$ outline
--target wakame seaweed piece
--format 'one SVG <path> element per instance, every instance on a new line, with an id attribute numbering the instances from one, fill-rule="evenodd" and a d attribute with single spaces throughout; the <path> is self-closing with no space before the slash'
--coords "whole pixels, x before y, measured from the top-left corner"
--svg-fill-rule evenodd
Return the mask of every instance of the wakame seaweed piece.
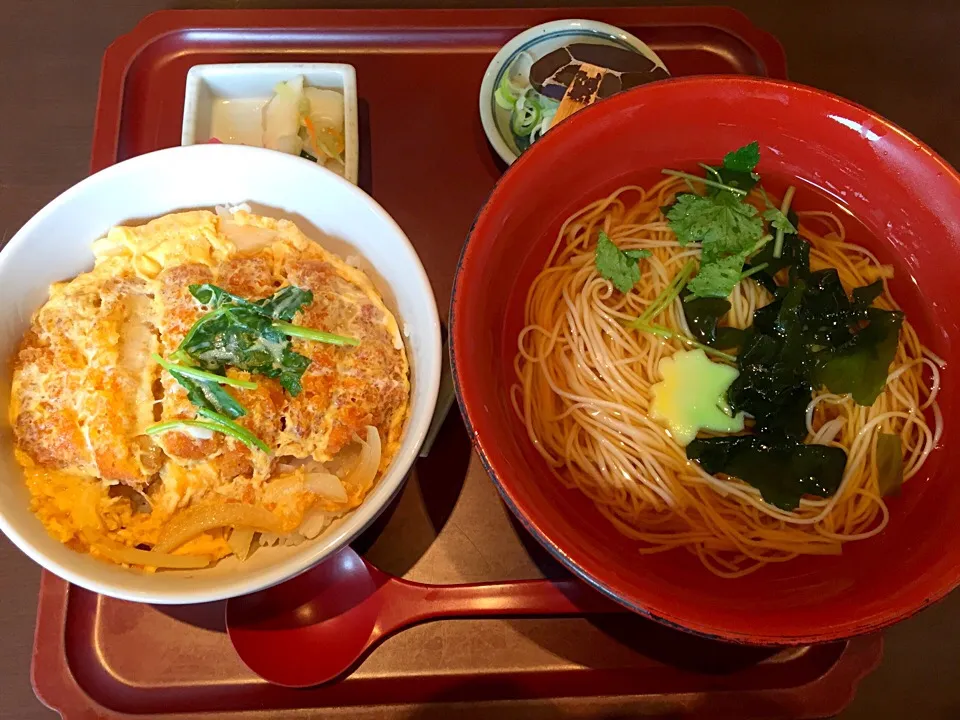
<path id="1" fill-rule="evenodd" d="M 835 348 L 849 341 L 853 336 L 853 332 L 867 317 L 866 308 L 870 305 L 862 306 L 851 302 L 840 280 L 837 270 L 832 267 L 819 271 L 810 273 L 807 279 L 808 287 L 804 301 L 804 312 L 806 320 L 806 339 L 808 344 L 815 347 Z"/>
<path id="2" fill-rule="evenodd" d="M 703 297 L 705 298 L 688 298 L 681 302 L 687 324 L 694 338 L 704 344 L 713 346 L 716 341 L 717 330 L 720 319 L 732 308 L 729 301 L 723 298 Z"/>
<path id="3" fill-rule="evenodd" d="M 859 405 L 868 406 L 873 404 L 885 386 L 890 366 L 898 348 L 900 331 L 904 317 L 902 312 L 870 308 L 865 311 L 868 324 L 857 332 L 849 341 L 838 347 L 817 353 L 813 376 L 815 383 L 824 385 L 835 394 L 850 394 Z"/>
<path id="4" fill-rule="evenodd" d="M 883 281 L 879 279 L 868 285 L 855 288 L 852 292 L 853 300 L 853 304 L 858 307 L 869 308 L 877 297 L 881 295 L 884 289 Z"/>
<path id="5" fill-rule="evenodd" d="M 783 343 L 774 337 L 751 331 L 746 332 L 746 339 L 738 357 L 738 376 L 727 391 L 727 400 L 733 412 L 744 411 L 754 417 L 754 428 L 759 433 L 776 431 L 790 437 L 801 438 L 806 435 L 805 410 L 811 399 L 812 389 L 805 368 L 783 360 Z"/>
<path id="6" fill-rule="evenodd" d="M 806 434 L 805 411 L 813 391 L 809 376 L 810 354 L 804 345 L 801 307 L 806 284 L 799 280 L 788 289 L 781 289 L 781 297 L 755 312 L 753 326 L 747 331 L 745 340 L 738 356 L 739 375 L 728 390 L 727 398 L 733 412 L 744 411 L 754 417 L 756 431 L 760 433 L 776 431 L 787 436 L 801 438 Z"/>
<path id="7" fill-rule="evenodd" d="M 686 447 L 687 458 L 698 461 L 705 471 L 711 474 L 721 473 L 738 478 L 758 489 L 765 502 L 787 511 L 795 509 L 804 495 L 827 497 L 834 495 L 840 487 L 847 459 L 846 452 L 839 448 L 821 445 L 807 445 L 795 440 L 749 435 L 723 438 L 696 439 Z"/>
<path id="8" fill-rule="evenodd" d="M 789 233 L 784 235 L 784 240 L 779 258 L 774 257 L 775 242 L 768 242 L 755 254 L 749 258 L 749 261 L 743 270 L 748 271 L 754 267 L 762 265 L 766 265 L 763 270 L 750 276 L 773 294 L 777 286 L 774 278 L 782 269 L 790 267 L 796 277 L 804 278 L 809 272 L 809 260 L 810 244 L 795 234 Z M 788 213 L 788 219 L 796 226 L 798 219 L 791 209 Z"/>
<path id="9" fill-rule="evenodd" d="M 721 350 L 739 350 L 742 346 L 746 339 L 746 331 L 742 329 L 726 326 L 722 326 L 717 329 L 716 340 L 712 346 Z"/>
<path id="10" fill-rule="evenodd" d="M 703 344 L 720 349 L 735 349 L 740 347 L 745 337 L 745 331 L 737 328 L 719 326 L 719 322 L 732 306 L 726 298 L 704 297 L 684 299 L 682 306 L 687 324 L 694 338 Z"/>

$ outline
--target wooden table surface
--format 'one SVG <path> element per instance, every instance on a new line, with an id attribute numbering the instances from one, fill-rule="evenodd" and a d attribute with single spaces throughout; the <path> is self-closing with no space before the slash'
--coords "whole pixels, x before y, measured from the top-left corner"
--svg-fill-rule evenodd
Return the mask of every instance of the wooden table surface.
<path id="1" fill-rule="evenodd" d="M 0 0 L 0 67 L 4 73 L 0 103 L 0 240 L 5 241 L 43 204 L 86 175 L 101 55 L 108 44 L 150 11 L 171 7 L 315 7 L 320 6 L 383 7 L 418 4 L 398 2 L 284 3 L 222 2 L 198 3 L 149 0 Z M 955 32 L 960 26 L 960 0 L 806 0 L 799 2 L 764 0 L 727 0 L 781 40 L 787 52 L 790 78 L 840 94 L 878 111 L 928 142 L 955 166 L 960 166 L 960 46 Z M 883 666 L 863 683 L 855 700 L 841 720 L 904 718 L 919 720 L 956 720 L 960 715 L 960 593 L 887 632 Z M 39 569 L 0 535 L 0 719 L 37 720 L 56 716 L 33 697 L 29 677 Z M 441 2 L 434 6 L 494 5 L 511 3 Z M 543 5 L 615 4 L 556 0 Z M 671 4 L 668 0 L 630 4 Z"/>

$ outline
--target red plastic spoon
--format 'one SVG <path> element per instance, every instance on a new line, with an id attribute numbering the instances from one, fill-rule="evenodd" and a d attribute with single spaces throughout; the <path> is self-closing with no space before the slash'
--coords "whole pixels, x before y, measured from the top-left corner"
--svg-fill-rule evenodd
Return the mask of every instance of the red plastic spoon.
<path id="1" fill-rule="evenodd" d="M 440 618 L 461 617 L 588 614 L 617 612 L 625 610 L 574 578 L 561 581 L 540 580 L 441 586 L 415 583 L 386 574 L 370 564 L 348 547 L 313 569 L 285 583 L 248 596 L 231 599 L 226 606 L 226 625 L 229 636 L 242 661 L 255 673 L 272 683 L 289 687 L 307 687 L 329 681 L 350 670 L 363 655 L 392 633 L 414 624 Z"/>

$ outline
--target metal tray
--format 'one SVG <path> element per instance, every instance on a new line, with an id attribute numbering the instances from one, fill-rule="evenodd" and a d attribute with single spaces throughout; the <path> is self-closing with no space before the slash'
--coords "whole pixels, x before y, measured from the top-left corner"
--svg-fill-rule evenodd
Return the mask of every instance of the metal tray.
<path id="1" fill-rule="evenodd" d="M 70 720 L 137 717 L 186 718 L 213 712 L 217 718 L 341 717 L 354 719 L 488 717 L 494 712 L 503 718 L 653 716 L 720 718 L 811 718 L 836 714 L 851 700 L 857 684 L 881 659 L 880 637 L 779 652 L 726 645 L 679 633 L 629 614 L 597 618 L 442 621 L 416 627 L 386 641 L 346 679 L 302 692 L 271 686 L 255 676 L 237 659 L 224 632 L 223 603 L 175 608 L 126 603 L 92 594 L 45 573 L 42 581 L 33 667 L 33 684 L 40 699 Z M 94 170 L 134 155 L 179 143 L 185 76 L 191 66 L 203 63 L 283 60 L 347 62 L 357 67 L 361 138 L 359 184 L 395 216 L 420 253 L 445 316 L 455 266 L 467 229 L 503 168 L 486 142 L 475 107 L 481 72 L 500 45 L 525 27 L 561 17 L 586 16 L 621 26 L 650 44 L 676 74 L 729 73 L 786 76 L 782 47 L 738 12 L 720 8 L 623 9 L 593 10 L 305 11 L 170 11 L 153 14 L 111 46 L 104 57 L 91 163 Z M 449 416 L 429 457 L 419 459 L 401 496 L 354 546 L 384 570 L 423 582 L 448 583 L 566 576 L 511 519 L 471 449 L 460 418 Z"/>

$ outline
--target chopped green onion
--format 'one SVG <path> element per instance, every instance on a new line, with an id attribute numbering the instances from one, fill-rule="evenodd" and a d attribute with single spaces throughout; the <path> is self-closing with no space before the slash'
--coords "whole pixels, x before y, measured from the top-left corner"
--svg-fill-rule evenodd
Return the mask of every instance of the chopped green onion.
<path id="1" fill-rule="evenodd" d="M 210 409 L 200 407 L 197 411 L 199 415 L 208 418 L 210 424 L 216 426 L 217 431 L 231 436 L 252 447 L 255 447 L 270 455 L 270 448 L 252 432 L 223 415 Z"/>
<path id="2" fill-rule="evenodd" d="M 358 339 L 309 328 L 281 321 L 276 321 L 272 323 L 272 327 L 291 337 L 296 337 L 309 340 L 313 340 L 341 346 L 347 345 L 356 346 L 361 343 Z"/>
<path id="3" fill-rule="evenodd" d="M 730 192 L 738 196 L 747 196 L 747 191 L 705 178 L 688 173 L 667 169 L 663 169 L 662 174 L 675 177 L 682 178 L 688 181 L 698 182 L 707 186 Z"/>
<path id="4" fill-rule="evenodd" d="M 498 105 L 503 108 L 509 110 L 513 109 L 521 92 L 511 86 L 510 79 L 510 72 L 508 68 L 503 74 L 494 95 L 495 100 Z"/>
<path id="5" fill-rule="evenodd" d="M 542 115 L 540 105 L 527 94 L 522 94 L 514 107 L 511 119 L 511 129 L 518 137 L 527 137 L 539 123 Z"/>
<path id="6" fill-rule="evenodd" d="M 494 94 L 495 101 L 498 106 L 506 110 L 512 110 L 514 107 L 517 99 L 509 95 L 507 91 L 504 91 L 502 87 L 498 87 Z"/>
<path id="7" fill-rule="evenodd" d="M 190 366 L 169 362 L 154 352 L 150 355 L 160 366 L 169 371 L 176 371 L 183 375 L 201 380 L 205 380 L 224 385 L 232 386 L 247 389 L 255 389 L 258 387 L 256 383 L 248 381 L 235 379 L 201 370 Z"/>

